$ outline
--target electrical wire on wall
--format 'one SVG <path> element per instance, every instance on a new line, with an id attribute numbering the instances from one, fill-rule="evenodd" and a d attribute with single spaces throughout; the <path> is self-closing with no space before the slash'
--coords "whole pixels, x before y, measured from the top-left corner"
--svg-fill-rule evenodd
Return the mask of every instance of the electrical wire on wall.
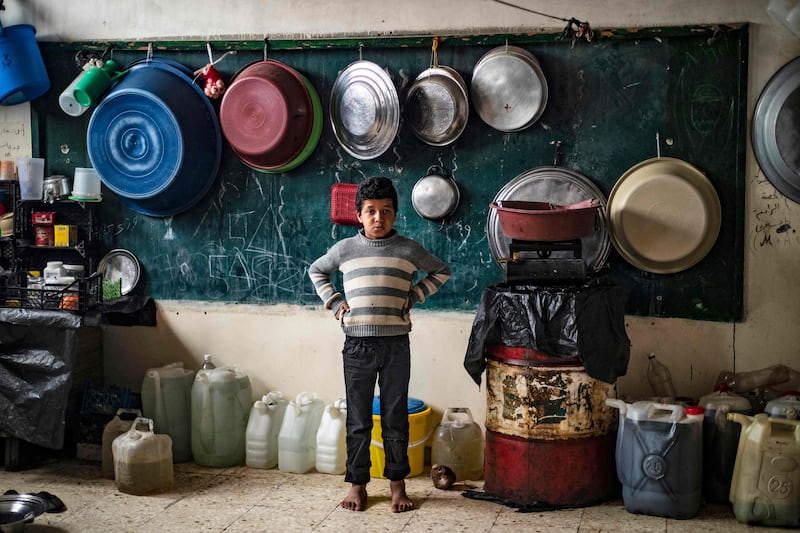
<path id="1" fill-rule="evenodd" d="M 580 20 L 574 17 L 569 19 L 545 13 L 528 8 L 503 0 L 492 0 L 496 3 L 524 11 L 549 18 L 566 22 L 566 26 L 560 35 L 559 39 L 571 38 L 573 47 L 577 40 L 584 38 L 588 43 L 592 41 L 594 35 L 589 22 Z"/>

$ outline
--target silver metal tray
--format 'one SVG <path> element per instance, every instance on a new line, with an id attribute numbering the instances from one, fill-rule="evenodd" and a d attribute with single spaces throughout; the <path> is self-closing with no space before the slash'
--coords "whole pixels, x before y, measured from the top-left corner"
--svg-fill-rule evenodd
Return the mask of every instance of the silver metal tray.
<path id="1" fill-rule="evenodd" d="M 531 126 L 543 114 L 548 98 L 548 89 L 547 82 L 538 60 L 528 51 L 519 47 L 506 45 L 492 49 L 479 59 L 473 70 L 471 85 L 472 102 L 480 118 L 490 126 L 500 131 L 509 132 L 521 131 Z"/>
<path id="2" fill-rule="evenodd" d="M 759 165 L 764 174 L 776 189 L 795 202 L 800 203 L 800 56 L 785 65 L 768 81 L 757 102 L 752 121 L 752 135 L 754 152 Z"/>
<path id="3" fill-rule="evenodd" d="M 560 205 L 568 205 L 595 198 L 600 201 L 602 208 L 598 210 L 597 225 L 594 231 L 581 239 L 583 259 L 590 271 L 600 271 L 607 263 L 611 247 L 607 227 L 605 212 L 607 201 L 601 190 L 588 178 L 576 172 L 560 167 L 537 167 L 526 171 L 511 180 L 497 192 L 494 201 L 498 202 L 507 200 L 547 202 Z M 491 252 L 501 268 L 506 268 L 499 260 L 509 256 L 509 247 L 511 240 L 502 231 L 496 209 L 489 209 L 486 230 Z M 551 258 L 573 257 L 569 252 L 552 252 Z"/>
<path id="4" fill-rule="evenodd" d="M 393 142 L 399 129 L 400 111 L 398 94 L 393 82 L 385 70 L 375 63 L 363 59 L 351 64 L 338 74 L 332 89 L 330 104 L 330 118 L 334 133 L 341 146 L 354 157 L 364 160 L 373 159 L 384 153 Z"/>
<path id="5" fill-rule="evenodd" d="M 125 295 L 131 292 L 135 287 L 139 281 L 141 270 L 140 263 L 134 254 L 127 250 L 123 249 L 114 249 L 104 256 L 99 263 L 97 271 L 102 274 L 105 280 L 114 280 L 121 279 L 121 294 Z"/>

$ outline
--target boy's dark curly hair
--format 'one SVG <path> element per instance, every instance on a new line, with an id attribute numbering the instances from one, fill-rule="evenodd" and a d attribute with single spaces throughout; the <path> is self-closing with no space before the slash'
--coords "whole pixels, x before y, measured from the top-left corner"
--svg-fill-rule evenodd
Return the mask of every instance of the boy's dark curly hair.
<path id="1" fill-rule="evenodd" d="M 377 176 L 379 177 L 371 177 L 359 184 L 356 194 L 356 208 L 359 213 L 361 210 L 363 201 L 371 199 L 389 199 L 393 202 L 393 207 L 396 213 L 398 203 L 396 190 L 392 182 L 389 178 Z"/>

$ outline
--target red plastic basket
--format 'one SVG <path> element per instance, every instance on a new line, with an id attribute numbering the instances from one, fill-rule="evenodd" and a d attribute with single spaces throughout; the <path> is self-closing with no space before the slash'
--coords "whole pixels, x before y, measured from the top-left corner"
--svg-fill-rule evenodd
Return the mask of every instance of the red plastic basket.
<path id="1" fill-rule="evenodd" d="M 344 183 L 334 183 L 331 188 L 331 205 L 330 218 L 333 223 L 345 225 L 360 225 L 356 213 L 356 192 L 358 188 L 358 184 Z"/>

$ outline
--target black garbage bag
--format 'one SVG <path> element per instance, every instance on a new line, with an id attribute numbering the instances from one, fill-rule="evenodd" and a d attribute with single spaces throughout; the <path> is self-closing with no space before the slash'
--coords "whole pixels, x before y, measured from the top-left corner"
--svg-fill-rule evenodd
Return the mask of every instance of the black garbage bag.
<path id="1" fill-rule="evenodd" d="M 7 308 L 0 310 L 0 432 L 46 448 L 59 449 L 63 446 L 65 428 L 64 420 L 71 383 L 71 374 L 76 360 L 78 329 L 82 323 L 82 316 L 56 311 L 45 311 Z"/>
<path id="2" fill-rule="evenodd" d="M 610 383 L 626 373 L 630 354 L 630 342 L 625 330 L 624 311 L 628 293 L 624 288 L 602 281 L 598 278 L 579 286 L 545 286 L 502 284 L 491 286 L 485 289 L 475 317 L 464 361 L 465 370 L 479 386 L 486 366 L 485 361 L 487 346 L 494 344 L 533 349 L 555 358 L 577 357 L 591 377 Z"/>

